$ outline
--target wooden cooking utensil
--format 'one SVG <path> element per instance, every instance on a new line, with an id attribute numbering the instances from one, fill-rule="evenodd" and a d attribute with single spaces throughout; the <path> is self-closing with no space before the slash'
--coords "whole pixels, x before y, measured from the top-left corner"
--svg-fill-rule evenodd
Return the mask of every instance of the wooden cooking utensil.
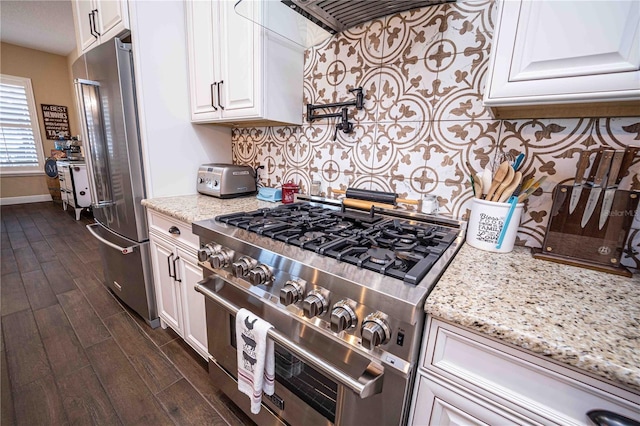
<path id="1" fill-rule="evenodd" d="M 513 167 L 509 167 L 507 170 L 507 174 L 496 190 L 496 191 L 493 196 L 492 195 L 491 201 L 497 202 L 504 191 L 506 187 L 510 185 L 514 177 L 515 173 Z"/>
<path id="2" fill-rule="evenodd" d="M 480 174 L 477 174 L 473 179 L 474 191 L 475 197 L 479 199 L 482 199 L 483 187 L 483 182 L 482 178 Z"/>
<path id="3" fill-rule="evenodd" d="M 504 203 L 512 196 L 515 190 L 521 182 L 522 178 L 522 172 L 515 172 L 514 176 L 510 184 L 506 186 L 499 198 L 498 202 Z"/>
<path id="4" fill-rule="evenodd" d="M 487 165 L 484 170 L 482 176 L 482 185 L 483 195 L 486 195 L 489 190 L 491 186 L 492 180 L 492 170 L 490 165 Z M 485 198 L 487 197 L 483 197 L 481 198 Z"/>
<path id="5" fill-rule="evenodd" d="M 522 202 L 538 189 L 541 184 L 546 180 L 547 176 L 545 175 L 537 181 L 532 184 L 527 190 L 521 193 L 518 197 L 518 203 Z"/>
<path id="6" fill-rule="evenodd" d="M 491 200 L 494 194 L 500 185 L 507 176 L 510 168 L 512 172 L 513 170 L 508 161 L 503 161 L 500 165 L 494 176 L 494 178 L 488 191 L 485 200 Z"/>
<path id="7" fill-rule="evenodd" d="M 394 209 L 395 207 L 394 205 L 375 202 L 364 200 L 353 199 L 349 198 L 346 198 L 342 200 L 344 206 L 354 208 L 369 210 L 373 206 L 381 208 L 390 209 Z"/>

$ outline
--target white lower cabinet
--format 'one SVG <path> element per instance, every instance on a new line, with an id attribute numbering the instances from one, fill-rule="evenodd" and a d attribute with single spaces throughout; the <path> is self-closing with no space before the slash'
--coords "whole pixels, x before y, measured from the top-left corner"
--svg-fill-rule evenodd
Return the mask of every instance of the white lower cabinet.
<path id="1" fill-rule="evenodd" d="M 196 283 L 202 279 L 202 269 L 198 266 L 197 255 L 197 238 L 191 232 L 191 228 L 188 224 L 149 210 L 150 243 L 157 307 L 162 326 L 171 328 L 178 334 L 197 352 L 204 358 L 208 360 L 205 307 L 204 296 L 196 292 L 194 288 Z"/>
<path id="2" fill-rule="evenodd" d="M 429 317 L 425 327 L 425 335 L 410 414 L 410 425 L 550 424 L 565 425 L 584 425 L 591 424 L 587 416 L 588 411 L 597 409 L 610 411 L 640 422 L 640 395 L 604 382 L 520 349 L 491 339 L 452 324 Z"/>

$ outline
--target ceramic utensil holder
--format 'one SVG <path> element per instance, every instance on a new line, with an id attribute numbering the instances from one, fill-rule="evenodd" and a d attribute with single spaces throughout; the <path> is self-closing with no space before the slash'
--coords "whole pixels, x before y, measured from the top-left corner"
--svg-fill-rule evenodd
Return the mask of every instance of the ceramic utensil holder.
<path id="1" fill-rule="evenodd" d="M 471 210 L 466 236 L 466 242 L 470 245 L 476 248 L 488 251 L 500 253 L 506 253 L 512 251 L 514 246 L 524 204 L 522 203 L 517 204 L 510 221 L 503 241 L 500 249 L 496 248 L 501 231 L 511 205 L 508 203 L 502 203 L 483 200 L 474 198 L 472 203 Z"/>

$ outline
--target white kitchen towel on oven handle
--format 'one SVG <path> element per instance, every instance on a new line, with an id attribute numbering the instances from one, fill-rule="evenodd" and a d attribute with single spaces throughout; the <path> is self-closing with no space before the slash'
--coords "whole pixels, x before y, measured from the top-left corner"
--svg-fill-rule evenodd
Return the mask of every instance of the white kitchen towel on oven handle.
<path id="1" fill-rule="evenodd" d="M 274 391 L 274 382 L 275 366 L 273 341 L 267 337 L 267 332 L 273 326 L 245 309 L 240 309 L 236 315 L 236 332 L 238 375 L 238 390 L 250 397 L 251 405 L 251 412 L 255 414 L 259 413 L 261 406 L 262 392 L 272 395 Z"/>

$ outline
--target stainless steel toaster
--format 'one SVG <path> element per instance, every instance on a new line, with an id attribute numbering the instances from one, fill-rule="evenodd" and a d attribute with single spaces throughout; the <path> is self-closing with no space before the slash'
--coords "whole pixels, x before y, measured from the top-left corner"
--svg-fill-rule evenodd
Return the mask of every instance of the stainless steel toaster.
<path id="1" fill-rule="evenodd" d="M 199 168 L 197 176 L 197 190 L 199 193 L 221 198 L 231 198 L 251 194 L 256 192 L 256 177 L 254 169 L 250 166 L 246 166 L 218 163 L 202 164 Z"/>

